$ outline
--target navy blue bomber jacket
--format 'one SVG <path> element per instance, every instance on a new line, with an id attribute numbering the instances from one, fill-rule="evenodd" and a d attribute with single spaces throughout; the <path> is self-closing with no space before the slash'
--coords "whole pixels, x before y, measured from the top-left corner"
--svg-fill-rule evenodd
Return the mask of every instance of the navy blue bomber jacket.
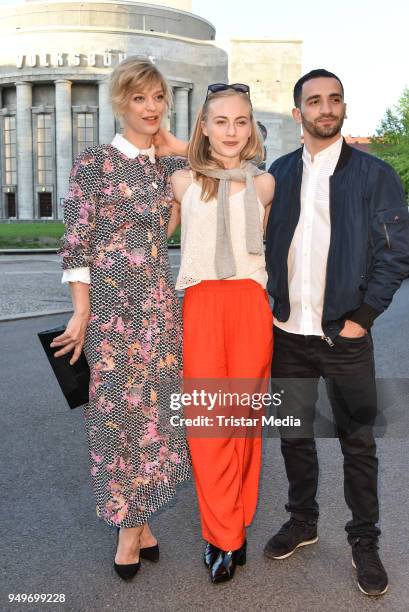
<path id="1" fill-rule="evenodd" d="M 322 322 L 323 333 L 331 339 L 337 336 L 346 319 L 353 320 L 369 330 L 375 318 L 387 308 L 403 279 L 409 276 L 409 211 L 400 179 L 392 168 L 382 160 L 351 147 L 344 142 L 334 174 L 330 178 L 330 212 L 331 234 L 328 258 Z M 273 315 L 280 321 L 288 320 L 290 312 L 287 259 L 290 246 L 300 215 L 300 198 L 303 167 L 302 152 L 301 148 L 276 160 L 269 169 L 276 182 L 275 193 L 266 230 L 266 260 L 268 275 L 267 291 L 274 299 Z"/>

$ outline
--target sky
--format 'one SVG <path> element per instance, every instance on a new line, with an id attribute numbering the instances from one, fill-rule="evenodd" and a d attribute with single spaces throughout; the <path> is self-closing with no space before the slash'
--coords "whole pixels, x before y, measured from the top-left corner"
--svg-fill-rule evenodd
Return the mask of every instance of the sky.
<path id="1" fill-rule="evenodd" d="M 405 87 L 409 87 L 409 1 L 403 0 L 272 0 L 192 0 L 192 11 L 211 22 L 216 28 L 216 40 L 225 41 L 231 38 L 265 38 L 303 41 L 303 73 L 320 66 L 338 74 L 344 85 L 348 116 L 344 126 L 344 134 L 365 136 L 374 134 L 387 107 L 396 104 Z M 0 0 L 0 6 L 12 4 L 12 0 Z"/>
<path id="2" fill-rule="evenodd" d="M 210 21 L 216 28 L 216 39 L 225 40 L 236 37 L 303 40 L 302 67 L 303 73 L 315 68 L 325 68 L 338 75 L 344 85 L 348 119 L 344 123 L 344 134 L 365 136 L 374 134 L 387 107 L 397 103 L 405 87 L 409 87 L 409 2 L 405 0 L 257 0 L 192 0 L 192 11 Z"/>

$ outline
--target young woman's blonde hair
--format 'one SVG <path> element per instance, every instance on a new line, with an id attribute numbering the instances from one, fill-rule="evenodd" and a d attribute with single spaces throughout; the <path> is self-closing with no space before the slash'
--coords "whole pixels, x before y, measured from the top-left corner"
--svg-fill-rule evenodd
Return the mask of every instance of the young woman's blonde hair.
<path id="1" fill-rule="evenodd" d="M 129 57 L 120 63 L 113 71 L 110 78 L 110 94 L 111 102 L 114 113 L 117 117 L 121 117 L 130 99 L 135 92 L 140 92 L 153 87 L 157 85 L 162 88 L 166 103 L 169 109 L 172 103 L 172 92 L 165 78 L 153 63 L 147 59 L 135 57 Z"/>
<path id="2" fill-rule="evenodd" d="M 221 162 L 212 156 L 210 145 L 208 137 L 203 134 L 202 127 L 202 123 L 207 121 L 209 108 L 212 102 L 217 99 L 238 96 L 248 103 L 250 112 L 251 130 L 249 140 L 239 155 L 241 160 L 250 160 L 259 163 L 263 160 L 264 154 L 264 148 L 262 138 L 254 118 L 250 97 L 247 94 L 230 89 L 227 89 L 222 91 L 210 94 L 200 110 L 198 114 L 188 149 L 188 161 L 191 168 L 195 173 L 202 187 L 202 192 L 201 196 L 204 201 L 209 201 L 217 196 L 219 179 L 208 177 L 203 174 L 203 170 L 214 168 L 224 168 Z"/>

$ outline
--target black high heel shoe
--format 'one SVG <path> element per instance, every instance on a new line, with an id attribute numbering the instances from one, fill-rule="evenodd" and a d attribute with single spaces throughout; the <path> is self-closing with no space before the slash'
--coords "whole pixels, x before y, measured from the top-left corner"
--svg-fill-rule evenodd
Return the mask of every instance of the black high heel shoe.
<path id="1" fill-rule="evenodd" d="M 225 582 L 232 579 L 234 576 L 235 570 L 237 565 L 242 566 L 246 564 L 246 550 L 247 544 L 245 540 L 242 547 L 234 551 L 226 551 L 220 550 L 219 554 L 210 569 L 210 578 L 212 583 L 218 583 Z"/>
<path id="2" fill-rule="evenodd" d="M 158 544 L 152 546 L 143 548 L 140 549 L 140 557 L 146 560 L 153 562 L 158 562 L 159 560 L 159 548 Z"/>
<path id="3" fill-rule="evenodd" d="M 132 579 L 136 575 L 139 570 L 141 566 L 140 560 L 136 563 L 132 564 L 117 564 L 114 560 L 114 568 L 116 572 L 123 580 L 128 581 Z M 117 531 L 117 545 L 118 547 L 120 529 L 118 526 Z"/>
<path id="4" fill-rule="evenodd" d="M 212 566 L 220 552 L 220 549 L 208 542 L 207 541 L 204 553 L 204 563 L 207 568 L 209 568 Z"/>

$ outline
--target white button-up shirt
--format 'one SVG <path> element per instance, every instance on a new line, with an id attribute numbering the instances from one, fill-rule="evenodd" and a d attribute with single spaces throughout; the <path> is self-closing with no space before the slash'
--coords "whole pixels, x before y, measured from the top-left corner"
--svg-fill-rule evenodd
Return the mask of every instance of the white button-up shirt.
<path id="1" fill-rule="evenodd" d="M 120 134 L 116 134 L 111 144 L 113 146 L 129 158 L 133 159 L 140 155 L 147 155 L 151 163 L 155 164 L 155 150 L 154 145 L 147 149 L 139 149 L 126 139 Z M 74 282 L 77 281 L 90 284 L 90 275 L 88 267 L 80 267 L 78 268 L 73 268 L 68 270 L 64 270 L 62 277 L 62 283 Z"/>
<path id="2" fill-rule="evenodd" d="M 285 322 L 275 321 L 275 325 L 286 332 L 307 335 L 324 335 L 321 324 L 325 291 L 327 262 L 331 231 L 329 200 L 329 178 L 333 174 L 340 155 L 343 141 L 341 136 L 337 141 L 312 157 L 305 145 L 303 152 L 303 173 L 301 189 L 301 206 L 300 217 L 288 252 L 288 274 L 290 309 L 290 318 Z"/>

